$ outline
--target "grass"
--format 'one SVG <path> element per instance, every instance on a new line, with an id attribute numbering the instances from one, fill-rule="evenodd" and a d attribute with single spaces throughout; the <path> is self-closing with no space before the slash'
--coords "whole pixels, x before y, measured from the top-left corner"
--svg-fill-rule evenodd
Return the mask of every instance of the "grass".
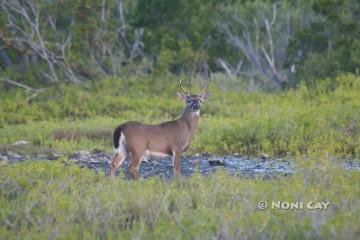
<path id="1" fill-rule="evenodd" d="M 357 239 L 360 227 L 359 183 L 360 171 L 345 171 L 334 165 L 321 163 L 322 168 L 316 168 L 314 164 L 301 163 L 295 176 L 287 178 L 272 179 L 267 181 L 232 177 L 221 171 L 212 176 L 206 177 L 196 174 L 189 179 L 179 182 L 165 182 L 157 178 L 135 181 L 125 181 L 118 177 L 112 179 L 87 169 L 82 169 L 74 165 L 66 166 L 60 161 L 53 162 L 43 161 L 31 161 L 22 163 L 0 167 L 0 238 L 5 239 L 167 239 L 270 239 Z M 257 203 L 263 201 L 301 201 L 306 203 L 310 201 L 330 201 L 329 209 L 324 210 L 285 210 L 275 209 L 260 210 Z"/>
<path id="2" fill-rule="evenodd" d="M 190 152 L 211 152 L 216 153 L 239 152 L 251 155 L 256 155 L 263 152 L 273 156 L 298 156 L 316 154 L 344 157 L 358 156 L 360 152 L 360 111 L 359 104 L 360 78 L 353 75 L 343 75 L 335 79 L 337 88 L 321 87 L 315 91 L 302 86 L 298 89 L 277 93 L 226 91 L 218 91 L 216 83 L 212 84 L 212 95 L 203 107 L 201 120 L 198 131 L 191 145 Z M 115 78 L 91 84 L 86 88 L 82 86 L 65 86 L 61 88 L 62 95 L 57 96 L 50 91 L 31 104 L 25 103 L 26 95 L 21 95 L 19 91 L 2 93 L 4 99 L 0 104 L 0 145 L 8 145 L 21 139 L 29 141 L 34 149 L 53 149 L 63 152 L 70 152 L 76 149 L 90 150 L 94 148 L 111 151 L 111 133 L 118 124 L 128 120 L 138 120 L 150 123 L 157 123 L 174 118 L 181 113 L 183 105 L 176 97 L 176 79 L 166 85 L 160 85 L 155 80 L 143 79 L 121 80 Z"/>
<path id="3" fill-rule="evenodd" d="M 295 161 L 296 173 L 292 176 L 266 180 L 229 176 L 224 170 L 207 177 L 196 174 L 179 182 L 164 181 L 156 177 L 134 181 L 125 181 L 122 177 L 108 178 L 101 172 L 97 173 L 68 163 L 65 157 L 55 161 L 29 161 L 12 165 L 0 160 L 0 239 L 215 239 L 357 239 L 360 233 L 360 171 L 343 169 L 340 161 L 333 161 L 333 157 L 342 158 L 358 158 L 360 153 L 360 77 L 352 75 L 342 75 L 310 91 L 306 86 L 277 93 L 254 92 L 250 93 L 232 90 L 217 90 L 223 85 L 215 80 L 211 87 L 212 95 L 202 108 L 202 117 L 198 131 L 191 144 L 190 153 L 205 152 L 218 153 L 237 152 L 253 155 L 264 153 L 274 156 L 291 157 Z M 150 123 L 156 123 L 176 117 L 182 111 L 182 103 L 175 98 L 178 78 L 166 83 L 147 78 L 132 79 L 109 79 L 80 86 L 64 85 L 57 91 L 51 88 L 30 103 L 26 103 L 27 94 L 19 90 L 0 91 L 0 151 L 11 150 L 25 154 L 51 151 L 69 153 L 79 150 L 98 150 L 112 151 L 111 138 L 113 128 L 125 120 L 139 120 Z M 327 210 L 287 210 L 275 209 L 259 210 L 258 201 L 307 202 L 331 202 Z M 20 147 L 11 145 L 18 140 L 26 140 L 30 144 Z"/>

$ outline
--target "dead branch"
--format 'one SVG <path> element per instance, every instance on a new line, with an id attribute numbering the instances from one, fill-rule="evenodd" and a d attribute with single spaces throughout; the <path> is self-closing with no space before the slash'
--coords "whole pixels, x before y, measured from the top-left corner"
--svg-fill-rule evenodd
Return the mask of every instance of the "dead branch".
<path id="1" fill-rule="evenodd" d="M 22 88 L 28 91 L 33 92 L 33 94 L 29 97 L 28 97 L 26 101 L 29 102 L 31 101 L 39 95 L 37 94 L 39 94 L 46 90 L 46 88 L 36 89 L 33 88 L 29 86 L 22 83 L 17 82 L 9 79 L 0 79 L 1 80 L 12 85 Z"/>
<path id="2" fill-rule="evenodd" d="M 79 81 L 73 72 L 71 66 L 67 60 L 66 50 L 70 45 L 69 39 L 71 39 L 70 33 L 64 42 L 52 42 L 53 48 L 49 48 L 48 40 L 43 33 L 43 27 L 41 26 L 40 11 L 33 1 L 31 0 L 23 2 L 18 0 L 3 0 L 0 7 L 6 13 L 9 30 L 14 33 L 12 37 L 9 37 L 1 35 L 0 38 L 5 41 L 13 42 L 17 45 L 30 47 L 31 51 L 36 53 L 39 57 L 45 61 L 48 67 L 49 73 L 44 73 L 42 74 L 52 82 L 58 82 L 59 79 L 57 71 L 60 70 L 65 75 L 67 80 L 76 83 Z M 56 20 L 52 17 L 48 17 L 47 20 L 52 30 L 56 35 L 56 28 L 55 24 Z"/>
<path id="3" fill-rule="evenodd" d="M 238 16 L 234 16 L 235 21 L 240 25 L 241 29 L 240 34 L 236 34 L 234 30 L 227 24 L 221 24 L 220 28 L 228 37 L 229 42 L 243 54 L 248 65 L 249 71 L 245 72 L 240 70 L 244 62 L 239 63 L 237 69 L 236 69 L 222 59 L 217 59 L 216 62 L 232 79 L 238 74 L 244 74 L 250 76 L 260 75 L 274 82 L 279 85 L 282 85 L 286 78 L 278 66 L 282 66 L 283 57 L 284 53 L 280 55 L 276 53 L 276 48 L 272 33 L 274 28 L 277 27 L 277 4 L 272 4 L 272 15 L 271 22 L 265 14 L 262 16 L 263 20 L 263 25 L 265 30 L 263 34 L 260 33 L 261 26 L 260 28 L 258 19 L 254 16 L 252 21 L 247 21 Z M 278 51 L 283 51 L 284 47 L 283 47 Z"/>

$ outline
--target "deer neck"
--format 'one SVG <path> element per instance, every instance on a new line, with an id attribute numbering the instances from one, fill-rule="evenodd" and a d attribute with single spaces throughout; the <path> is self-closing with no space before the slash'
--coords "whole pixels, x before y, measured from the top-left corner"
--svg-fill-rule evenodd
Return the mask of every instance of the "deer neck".
<path id="1" fill-rule="evenodd" d="M 190 131 L 191 135 L 192 136 L 195 131 L 196 131 L 198 123 L 200 116 L 200 112 L 195 113 L 190 109 L 187 107 L 186 107 L 182 115 L 179 120 L 184 123 L 188 130 Z"/>

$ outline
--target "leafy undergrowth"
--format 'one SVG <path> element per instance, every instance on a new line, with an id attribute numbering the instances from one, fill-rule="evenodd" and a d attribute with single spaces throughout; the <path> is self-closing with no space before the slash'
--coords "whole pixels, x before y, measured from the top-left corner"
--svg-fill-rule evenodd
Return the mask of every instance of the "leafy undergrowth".
<path id="1" fill-rule="evenodd" d="M 321 162 L 309 161 L 299 163 L 297 174 L 291 177 L 268 180 L 245 179 L 229 176 L 220 170 L 214 175 L 207 177 L 196 174 L 189 179 L 183 179 L 179 182 L 166 182 L 157 178 L 135 181 L 125 181 L 119 177 L 110 178 L 88 169 L 82 169 L 75 165 L 66 166 L 60 160 L 55 162 L 43 161 L 31 161 L 0 167 L 0 239 L 174 239 L 342 239 L 355 239 L 359 236 L 360 200 L 359 171 L 345 171 L 326 161 Z M 312 210 L 308 209 L 286 210 L 275 209 L 259 210 L 258 201 L 307 202 L 331 202 L 326 210 Z"/>
<path id="2" fill-rule="evenodd" d="M 332 81 L 331 88 L 324 86 L 312 91 L 301 85 L 298 89 L 277 93 L 226 91 L 218 91 L 216 81 L 211 86 L 212 95 L 202 108 L 202 117 L 198 131 L 191 145 L 191 153 L 209 151 L 218 154 L 233 152 L 256 155 L 262 152 L 275 156 L 296 156 L 296 175 L 267 180 L 241 178 L 227 175 L 223 170 L 207 177 L 196 174 L 179 182 L 162 180 L 156 177 L 138 181 L 125 181 L 121 177 L 109 178 L 102 173 L 72 165 L 65 165 L 61 159 L 54 161 L 28 161 L 12 165 L 0 160 L 0 239 L 172 239 L 176 237 L 183 239 L 357 239 L 360 227 L 360 172 L 356 170 L 346 170 L 330 160 L 330 156 L 359 158 L 360 150 L 360 78 L 353 75 L 342 75 Z M 156 123 L 176 117 L 182 111 L 182 103 L 175 98 L 178 78 L 165 84 L 155 80 L 141 79 L 110 79 L 81 86 L 62 86 L 59 94 L 50 89 L 30 103 L 26 103 L 26 94 L 19 90 L 6 92 L 1 90 L 0 113 L 0 152 L 8 150 L 29 153 L 52 151 L 67 152 L 96 149 L 110 151 L 112 130 L 120 123 L 127 120 L 138 120 L 150 123 Z M 298 209 L 294 210 L 271 209 L 271 201 L 294 202 L 331 202 L 327 210 Z M 268 201 L 270 209 L 262 210 L 258 208 L 259 201 Z M 17 146 L 12 143 L 24 139 L 30 144 Z"/>
<path id="3" fill-rule="evenodd" d="M 314 91 L 302 86 L 297 89 L 277 93 L 226 91 L 220 91 L 221 83 L 214 81 L 210 90 L 212 95 L 202 108 L 202 117 L 198 131 L 189 149 L 193 153 L 206 151 L 221 154 L 228 152 L 237 152 L 254 155 L 264 152 L 272 156 L 333 155 L 344 157 L 360 156 L 360 77 L 353 75 L 342 75 L 331 81 L 331 85 L 327 86 L 326 81 Z M 178 78 L 171 79 L 167 82 L 148 78 L 138 78 L 136 79 L 109 79 L 80 86 L 67 85 L 60 87 L 60 94 L 50 89 L 30 103 L 26 103 L 26 94 L 21 90 L 1 92 L 2 98 L 0 102 L 0 145 L 4 148 L 19 140 L 26 140 L 34 151 L 52 150 L 66 152 L 77 150 L 91 150 L 95 148 L 107 151 L 112 149 L 111 139 L 112 131 L 118 124 L 128 120 L 137 120 L 149 123 L 157 123 L 174 118 L 181 113 L 183 105 L 176 96 Z"/>

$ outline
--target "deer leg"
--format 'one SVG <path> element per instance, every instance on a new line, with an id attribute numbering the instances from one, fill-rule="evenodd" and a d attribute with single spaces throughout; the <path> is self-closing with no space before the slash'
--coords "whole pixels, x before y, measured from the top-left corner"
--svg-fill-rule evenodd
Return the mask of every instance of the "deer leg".
<path id="1" fill-rule="evenodd" d="M 176 179 L 179 179 L 181 175 L 181 152 L 177 151 L 175 152 L 173 152 L 173 162 L 174 172 Z"/>
<path id="2" fill-rule="evenodd" d="M 137 180 L 139 179 L 138 173 L 138 169 L 140 164 L 142 155 L 140 154 L 132 154 L 132 159 L 128 169 L 131 177 L 132 179 Z"/>
<path id="3" fill-rule="evenodd" d="M 114 176 L 115 174 L 116 169 L 121 166 L 121 163 L 125 160 L 126 156 L 125 154 L 117 153 L 113 156 L 112 162 L 110 166 L 110 176 Z"/>

